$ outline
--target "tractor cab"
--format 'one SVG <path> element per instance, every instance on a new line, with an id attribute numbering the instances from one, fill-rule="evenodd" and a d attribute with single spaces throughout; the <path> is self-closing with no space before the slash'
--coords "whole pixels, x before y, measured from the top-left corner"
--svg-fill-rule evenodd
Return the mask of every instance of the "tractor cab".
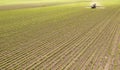
<path id="1" fill-rule="evenodd" d="M 91 5 L 91 8 L 94 9 L 96 8 L 96 3 L 95 3 Z"/>

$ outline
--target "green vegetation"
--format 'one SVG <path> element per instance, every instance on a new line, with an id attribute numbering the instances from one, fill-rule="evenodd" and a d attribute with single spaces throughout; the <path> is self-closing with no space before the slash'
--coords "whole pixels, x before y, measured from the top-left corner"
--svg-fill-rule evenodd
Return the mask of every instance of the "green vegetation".
<path id="1" fill-rule="evenodd" d="M 104 0 L 100 2 L 102 3 L 102 4 L 110 6 L 115 5 L 120 5 L 120 0 Z"/>
<path id="2" fill-rule="evenodd" d="M 104 64 L 110 64 L 108 60 L 113 58 L 111 58 L 110 54 L 115 54 L 114 51 L 114 46 L 110 46 L 115 44 L 117 44 L 113 42 L 117 40 L 116 38 L 117 38 L 116 32 L 119 31 L 120 27 L 119 22 L 120 22 L 119 17 L 120 19 L 119 8 L 120 6 L 118 2 L 120 0 L 114 0 L 112 1 L 106 0 L 103 2 L 102 0 L 101 3 L 103 4 L 104 8 L 91 9 L 89 6 L 90 2 L 82 2 L 57 5 L 42 7 L 36 7 L 16 9 L 6 10 L 0 10 L 0 70 L 11 70 L 9 69 L 18 70 L 33 70 L 34 68 L 37 70 L 44 69 L 44 65 L 45 67 L 46 65 L 45 70 L 57 70 L 53 68 L 58 68 L 58 70 L 68 70 L 76 67 L 76 69 L 83 70 L 89 68 L 87 69 L 94 70 L 105 70 L 101 68 L 107 68 L 105 69 L 108 70 L 106 65 Z M 1 0 L 0 5 L 4 5 L 3 7 L 7 5 L 22 4 L 30 4 L 34 3 L 61 2 L 71 2 L 74 0 L 20 0 Z M 115 56 L 116 60 L 120 58 Z M 115 70 L 119 70 L 118 66 Z M 77 1 L 79 0 L 75 0 L 73 1 Z M 115 34 L 116 36 L 114 39 Z"/>
<path id="3" fill-rule="evenodd" d="M 17 37 L 17 40 L 23 42 L 27 41 L 34 39 L 34 38 L 36 34 L 35 32 L 37 32 L 38 30 L 36 31 L 36 28 L 42 28 L 47 26 L 48 28 L 48 26 L 53 27 L 59 29 L 59 26 L 64 25 L 70 23 L 72 23 L 73 24 L 76 19 L 78 19 L 77 15 L 83 15 L 89 12 L 92 12 L 92 10 L 90 10 L 82 6 L 84 4 L 79 3 L 75 3 L 75 4 L 64 5 L 58 6 L 47 7 L 41 8 L 22 9 L 17 10 L 1 11 L 0 12 L 0 37 L 4 39 L 1 39 L 0 41 L 4 44 L 8 43 L 8 41 L 15 41 L 16 36 L 13 36 L 20 33 L 21 35 L 22 33 L 22 36 L 18 35 L 19 36 L 19 40 Z M 24 35 L 24 32 L 28 31 L 27 32 L 31 31 L 29 32 L 31 33 L 25 33 L 25 37 Z M 73 18 L 75 19 L 73 21 L 68 19 L 70 19 Z M 84 16 L 79 16 L 79 18 L 81 17 L 83 19 L 82 17 Z M 80 22 L 76 21 L 76 24 Z M 3 49 L 4 48 L 6 47 L 3 45 Z M 48 30 L 47 32 L 49 32 Z M 33 35 L 33 39 L 32 37 Z"/>
<path id="4" fill-rule="evenodd" d="M 0 5 L 6 5 L 19 4 L 23 4 L 36 3 L 45 3 L 58 2 L 74 2 L 79 0 L 0 0 Z"/>

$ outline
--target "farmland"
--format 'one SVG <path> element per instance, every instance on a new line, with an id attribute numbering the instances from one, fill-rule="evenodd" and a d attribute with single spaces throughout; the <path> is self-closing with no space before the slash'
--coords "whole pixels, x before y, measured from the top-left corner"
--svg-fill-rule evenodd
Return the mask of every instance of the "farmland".
<path id="1" fill-rule="evenodd" d="M 25 0 L 20 2 L 16 0 L 14 0 L 10 2 L 7 1 L 9 0 L 4 0 L 0 2 L 0 70 L 119 70 L 120 68 L 120 6 L 118 2 L 118 0 L 114 0 L 114 2 L 106 0 L 105 2 L 100 2 L 103 4 L 104 8 L 100 8 L 94 9 L 86 8 L 86 6 L 90 6 L 88 2 L 75 2 L 78 0 L 72 1 L 74 0 L 65 0 L 65 2 L 61 0 L 58 0 L 56 5 L 56 1 L 54 0 L 51 1 L 52 7 L 50 4 L 49 5 L 47 0 L 37 0 L 33 1 L 33 0 L 29 1 Z M 40 4 L 44 2 L 44 7 Z M 25 3 L 30 3 L 28 4 Z"/>

